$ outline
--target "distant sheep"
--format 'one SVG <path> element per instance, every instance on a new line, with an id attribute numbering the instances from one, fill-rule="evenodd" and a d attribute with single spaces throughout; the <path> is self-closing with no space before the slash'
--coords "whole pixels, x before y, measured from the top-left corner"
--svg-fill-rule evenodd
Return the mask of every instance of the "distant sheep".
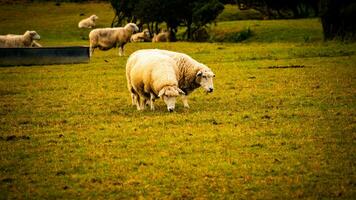
<path id="1" fill-rule="evenodd" d="M 153 39 L 152 37 L 152 42 L 169 42 L 170 40 L 170 32 L 166 31 L 167 32 L 162 32 L 158 34 L 154 34 Z"/>
<path id="2" fill-rule="evenodd" d="M 151 40 L 150 38 L 150 34 L 148 29 L 144 29 L 142 32 L 138 33 L 132 35 L 130 41 L 133 42 L 147 42 Z"/>
<path id="3" fill-rule="evenodd" d="M 119 54 L 121 57 L 124 53 L 124 45 L 128 42 L 129 42 L 132 35 L 133 34 L 139 30 L 137 26 L 133 23 L 128 23 L 125 27 L 109 28 L 100 28 L 92 30 L 89 34 L 90 46 L 90 55 L 91 57 L 95 48 L 99 48 L 101 50 L 108 50 L 114 47 L 120 46 L 119 47 Z"/>
<path id="4" fill-rule="evenodd" d="M 133 63 L 137 62 L 137 55 L 146 55 L 147 59 L 151 59 L 148 55 L 153 55 L 157 56 L 158 54 L 170 57 L 178 69 L 178 73 L 176 77 L 178 82 L 178 87 L 183 91 L 182 100 L 185 108 L 189 108 L 188 100 L 187 96 L 196 89 L 200 87 L 204 88 L 205 91 L 210 93 L 214 91 L 213 82 L 213 78 L 216 75 L 207 66 L 203 64 L 198 62 L 189 56 L 185 54 L 171 51 L 155 49 L 147 49 L 145 50 L 139 50 L 132 54 L 129 59 L 126 66 L 126 73 L 130 73 Z M 131 93 L 132 100 L 133 104 L 137 104 L 138 100 L 136 98 L 138 97 L 133 88 L 130 84 L 128 74 L 126 74 L 128 79 L 128 87 Z M 153 104 L 152 100 L 149 104 Z"/>
<path id="5" fill-rule="evenodd" d="M 95 28 L 96 24 L 97 23 L 95 23 L 97 19 L 100 19 L 95 15 L 91 15 L 91 16 L 87 18 L 82 20 L 78 23 L 78 27 L 81 28 Z"/>
<path id="6" fill-rule="evenodd" d="M 27 31 L 22 35 L 12 35 L 14 34 L 4 35 L 0 36 L 0 47 L 5 48 L 22 48 L 31 47 L 34 41 L 34 40 L 38 40 L 40 39 L 40 35 L 35 31 Z"/>
<path id="7" fill-rule="evenodd" d="M 157 98 L 162 98 L 166 104 L 168 111 L 172 112 L 175 107 L 176 97 L 185 92 L 178 88 L 178 79 L 179 73 L 178 68 L 173 59 L 166 55 L 158 53 L 153 51 L 149 52 L 141 51 L 137 51 L 131 55 L 128 59 L 126 67 L 126 75 L 128 87 L 134 104 L 136 104 L 138 110 L 143 110 L 148 101 L 150 104 L 151 110 L 154 110 L 154 100 Z"/>

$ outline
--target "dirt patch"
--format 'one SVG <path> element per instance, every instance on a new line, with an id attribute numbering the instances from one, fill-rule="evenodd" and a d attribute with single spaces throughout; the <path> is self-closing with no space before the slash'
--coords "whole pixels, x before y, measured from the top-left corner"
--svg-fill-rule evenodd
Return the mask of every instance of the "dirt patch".
<path id="1" fill-rule="evenodd" d="M 280 69 L 295 68 L 305 68 L 305 66 L 303 65 L 290 65 L 286 66 L 274 66 L 262 67 L 257 68 L 259 69 Z"/>
<path id="2" fill-rule="evenodd" d="M 21 136 L 11 135 L 8 136 L 0 137 L 0 142 L 1 140 L 6 141 L 10 141 L 25 140 L 30 140 L 30 137 L 25 135 Z"/>

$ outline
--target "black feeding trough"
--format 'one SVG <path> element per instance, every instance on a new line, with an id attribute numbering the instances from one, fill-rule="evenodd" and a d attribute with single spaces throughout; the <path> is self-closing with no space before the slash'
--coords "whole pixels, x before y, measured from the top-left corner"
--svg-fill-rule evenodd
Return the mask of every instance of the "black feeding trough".
<path id="1" fill-rule="evenodd" d="M 0 66 L 4 66 L 39 65 L 64 64 L 85 63 L 89 63 L 89 47 L 81 46 L 73 46 L 69 47 L 49 47 L 27 48 L 0 48 Z"/>

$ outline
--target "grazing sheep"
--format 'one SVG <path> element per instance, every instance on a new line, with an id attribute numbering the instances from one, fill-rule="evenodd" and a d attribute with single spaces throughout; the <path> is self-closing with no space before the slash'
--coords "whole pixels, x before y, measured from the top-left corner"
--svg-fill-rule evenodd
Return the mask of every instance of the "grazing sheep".
<path id="1" fill-rule="evenodd" d="M 27 31 L 22 35 L 15 35 L 11 34 L 5 35 L 0 36 L 0 47 L 5 48 L 22 48 L 31 47 L 34 41 L 34 40 L 38 40 L 40 39 L 40 35 L 38 35 L 36 31 Z"/>
<path id="2" fill-rule="evenodd" d="M 138 33 L 132 35 L 130 41 L 133 42 L 146 42 L 151 40 L 150 38 L 150 34 L 148 29 L 144 29 L 142 32 Z"/>
<path id="3" fill-rule="evenodd" d="M 179 73 L 178 68 L 173 59 L 166 55 L 155 52 L 150 52 L 138 51 L 129 56 L 126 66 L 126 71 L 127 85 L 132 97 L 133 102 L 137 107 L 138 110 L 144 110 L 146 102 L 150 103 L 151 110 L 154 110 L 154 100 L 157 98 L 162 98 L 166 104 L 168 111 L 172 112 L 175 107 L 176 97 L 185 92 L 178 88 L 178 77 Z"/>
<path id="4" fill-rule="evenodd" d="M 100 19 L 95 15 L 91 15 L 91 16 L 87 18 L 82 20 L 78 23 L 78 27 L 81 28 L 95 28 L 96 24 L 95 23 L 97 19 Z"/>
<path id="5" fill-rule="evenodd" d="M 90 56 L 92 56 L 94 49 L 98 47 L 101 50 L 108 50 L 114 47 L 120 46 L 119 47 L 119 54 L 121 57 L 124 53 L 124 45 L 128 42 L 130 41 L 131 36 L 134 32 L 138 31 L 138 27 L 133 23 L 128 23 L 125 27 L 109 28 L 100 28 L 92 30 L 89 34 L 90 46 Z"/>
<path id="6" fill-rule="evenodd" d="M 152 42 L 169 42 L 170 40 L 170 32 L 166 31 L 164 32 L 162 32 L 158 34 L 154 34 L 153 39 L 152 37 Z"/>
<path id="7" fill-rule="evenodd" d="M 171 58 L 177 66 L 179 72 L 177 76 L 178 83 L 178 87 L 186 94 L 182 96 L 182 100 L 185 108 L 189 108 L 188 100 L 187 96 L 196 89 L 200 87 L 204 88 L 205 91 L 209 93 L 214 91 L 213 82 L 213 78 L 216 75 L 207 66 L 203 64 L 198 62 L 189 56 L 185 54 L 166 50 L 154 49 L 146 49 L 144 50 L 139 50 L 133 53 L 130 57 L 133 57 L 127 62 L 126 68 L 126 72 L 130 72 L 132 64 L 128 62 L 135 62 L 135 55 L 141 55 L 141 54 L 145 55 L 159 54 L 167 56 Z M 132 100 L 133 104 L 136 104 L 137 100 L 136 97 L 138 96 L 132 90 L 131 92 Z M 132 88 L 128 81 L 128 89 Z"/>

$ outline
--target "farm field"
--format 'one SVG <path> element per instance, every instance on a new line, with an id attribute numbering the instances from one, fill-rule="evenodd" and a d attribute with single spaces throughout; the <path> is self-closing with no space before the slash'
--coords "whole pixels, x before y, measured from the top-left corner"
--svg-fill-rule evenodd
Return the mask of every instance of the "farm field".
<path id="1" fill-rule="evenodd" d="M 201 199 L 356 199 L 356 43 L 323 42 L 320 22 L 316 19 L 296 20 L 248 20 L 219 22 L 210 29 L 215 35 L 242 30 L 248 26 L 254 35 L 242 43 L 204 43 L 186 42 L 164 43 L 130 43 L 125 46 L 125 56 L 119 58 L 117 49 L 106 51 L 96 51 L 88 64 L 65 65 L 0 67 L 0 199 Z M 216 75 L 213 94 L 206 94 L 201 88 L 189 96 L 190 109 L 184 109 L 182 102 L 178 99 L 175 112 L 169 114 L 162 100 L 156 101 L 156 111 L 147 110 L 140 112 L 133 106 L 126 86 L 125 65 L 128 57 L 134 50 L 156 48 L 184 52 L 210 67 Z M 88 16 L 95 12 L 99 17 L 99 27 L 109 26 L 114 13 L 108 4 L 64 4 L 57 6 L 52 3 L 35 3 L 26 5 L 0 5 L 0 34 L 15 33 L 20 34 L 29 29 L 36 30 L 41 36 L 41 45 L 49 46 L 88 45 L 88 41 L 81 39 L 89 32 L 78 30 L 77 25 L 82 13 Z M 33 11 L 37 10 L 31 16 L 32 20 L 25 20 Z"/>

